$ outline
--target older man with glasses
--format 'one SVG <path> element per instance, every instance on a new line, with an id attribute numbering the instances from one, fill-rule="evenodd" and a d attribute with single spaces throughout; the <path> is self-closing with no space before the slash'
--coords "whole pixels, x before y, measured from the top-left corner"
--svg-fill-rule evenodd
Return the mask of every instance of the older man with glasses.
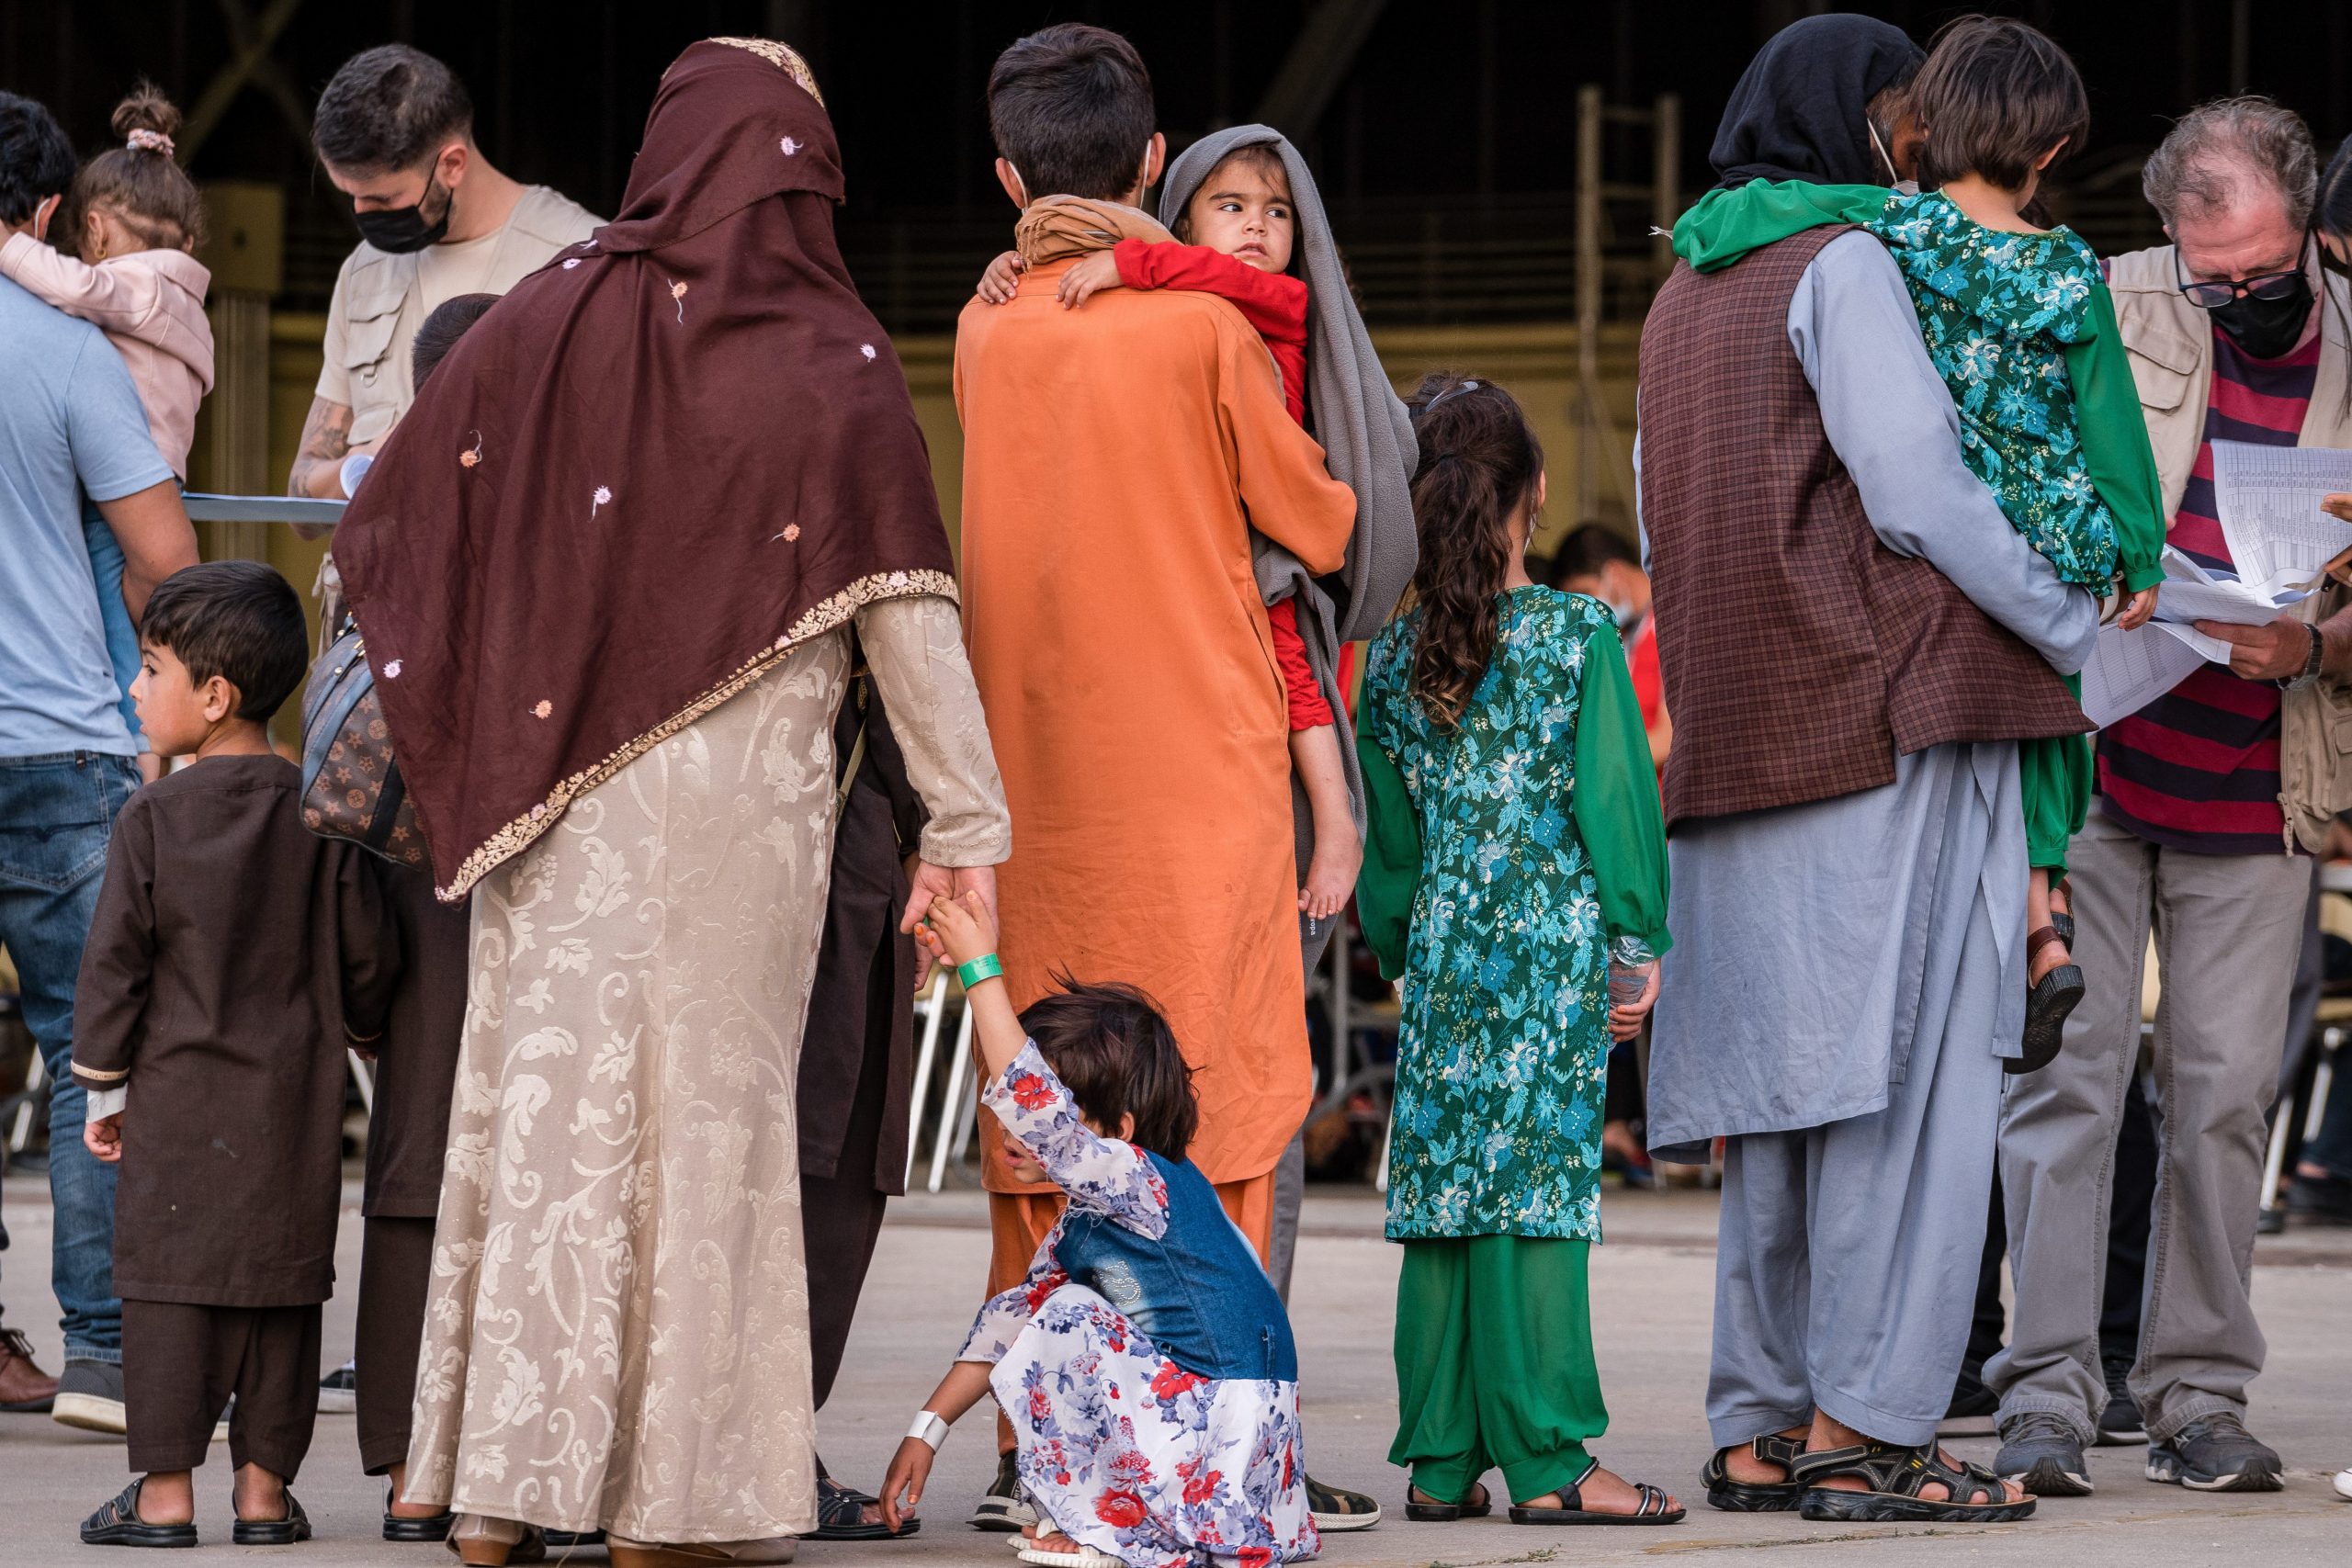
<path id="1" fill-rule="evenodd" d="M 2352 613 L 2337 590 L 2264 626 L 2199 625 L 2233 646 L 2229 664 L 2209 664 L 2098 738 L 2096 808 L 2070 852 L 2078 955 L 2089 986 L 2054 1063 L 2013 1081 L 2004 1106 L 2000 1161 L 2017 1294 L 2012 1346 L 1985 1367 L 1985 1382 L 2001 1399 L 1999 1473 L 2044 1496 L 2089 1494 L 2083 1451 L 2111 1393 L 2099 1354 L 2100 1292 L 2117 1125 L 2138 1053 L 2142 964 L 2153 931 L 2164 984 L 2154 1038 L 2162 1141 L 2140 1349 L 2127 1379 L 2148 1427 L 2147 1479 L 2201 1490 L 2276 1491 L 2282 1461 L 2245 1427 L 2245 1385 L 2262 1369 L 2266 1348 L 2247 1292 L 2268 1105 L 2274 1099 L 2313 863 L 2330 815 L 2352 804 L 2352 772 L 2331 715 L 2352 671 Z M 2214 498 L 2211 442 L 2352 446 L 2345 282 L 2324 273 L 2309 228 L 2318 170 L 2311 136 L 2300 117 L 2265 99 L 2242 96 L 2202 106 L 2181 120 L 2145 165 L 2144 188 L 2175 243 L 2115 258 L 2109 278 L 2163 482 L 2172 544 L 2210 570 L 2232 567 Z"/>

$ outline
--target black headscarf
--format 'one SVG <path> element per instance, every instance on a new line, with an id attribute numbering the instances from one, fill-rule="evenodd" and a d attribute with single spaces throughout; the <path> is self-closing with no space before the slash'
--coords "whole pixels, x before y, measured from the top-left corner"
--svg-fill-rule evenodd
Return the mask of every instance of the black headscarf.
<path id="1" fill-rule="evenodd" d="M 1732 94 L 1709 153 L 1719 188 L 1733 188 L 1757 178 L 1826 184 L 1886 184 L 1893 178 L 1872 150 L 1866 126 L 1867 105 L 1877 93 L 1916 70 L 1925 52 L 1899 28 L 1875 18 L 1843 13 L 1802 18 L 1776 34 L 1750 63 Z"/>

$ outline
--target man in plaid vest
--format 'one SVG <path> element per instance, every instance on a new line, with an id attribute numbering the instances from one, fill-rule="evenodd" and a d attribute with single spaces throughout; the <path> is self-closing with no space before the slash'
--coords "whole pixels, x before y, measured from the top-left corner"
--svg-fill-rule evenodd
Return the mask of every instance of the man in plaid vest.
<path id="1" fill-rule="evenodd" d="M 1712 1504 L 1732 1509 L 1799 1508 L 1812 1518 L 2003 1521 L 2025 1517 L 2032 1500 L 1935 1445 L 1965 1341 L 1993 1168 L 2004 1055 L 2017 1055 L 2024 1014 L 2026 856 L 2016 741 L 2086 728 L 2060 677 L 2088 659 L 2098 607 L 2030 548 L 1961 460 L 1956 416 L 1894 264 L 1869 233 L 1826 227 L 1776 243 L 1706 276 L 1679 266 L 1651 310 L 1641 350 L 1640 487 L 1674 750 L 1665 776 L 1677 942 L 1667 962 L 1649 1085 L 1652 1149 L 1682 1159 L 1725 1140 L 1706 1481 Z M 1756 179 L 1883 184 L 1903 176 L 1917 139 L 1901 99 L 1921 55 L 1898 29 L 1858 16 L 1802 20 L 1770 42 L 1737 87 L 1710 155 L 1726 189 Z"/>

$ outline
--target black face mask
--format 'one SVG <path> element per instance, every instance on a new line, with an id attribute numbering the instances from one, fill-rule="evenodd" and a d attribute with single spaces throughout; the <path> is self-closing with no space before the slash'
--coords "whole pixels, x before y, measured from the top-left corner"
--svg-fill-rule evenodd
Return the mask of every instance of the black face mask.
<path id="1" fill-rule="evenodd" d="M 2261 299 L 2247 295 L 2208 312 L 2217 325 L 2243 353 L 2257 359 L 2274 359 L 2291 352 L 2309 320 L 2313 297 L 2307 275 L 2298 274 L 2290 292 L 2277 299 Z"/>
<path id="2" fill-rule="evenodd" d="M 377 249 L 393 254 L 414 253 L 439 243 L 446 236 L 454 202 L 452 194 L 444 189 L 439 219 L 427 222 L 423 214 L 425 204 L 439 186 L 429 175 L 426 189 L 416 204 L 402 209 L 355 211 L 355 221 L 363 238 Z"/>

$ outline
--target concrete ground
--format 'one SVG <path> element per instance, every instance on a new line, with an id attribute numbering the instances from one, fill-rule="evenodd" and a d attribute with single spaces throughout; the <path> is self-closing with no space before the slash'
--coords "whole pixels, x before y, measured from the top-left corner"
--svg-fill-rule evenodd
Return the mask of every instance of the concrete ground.
<path id="1" fill-rule="evenodd" d="M 1302 1356 L 1310 1453 L 1319 1477 L 1375 1493 L 1392 1517 L 1374 1531 L 1328 1538 L 1325 1561 L 1343 1568 L 1616 1562 L 1769 1546 L 1771 1564 L 2056 1563 L 2094 1568 L 2232 1562 L 2256 1567 L 2352 1562 L 2352 1504 L 2335 1500 L 2328 1480 L 2352 1455 L 2352 1232 L 2295 1231 L 2258 1247 L 2255 1293 L 2270 1345 L 2267 1374 L 2254 1387 L 2253 1427 L 2283 1452 L 2290 1471 L 2283 1495 L 2202 1496 L 2143 1480 L 2139 1448 L 2093 1450 L 2094 1498 L 2045 1503 L 2026 1525 L 1962 1529 L 1822 1526 L 1787 1516 L 1733 1516 L 1706 1509 L 1695 1475 L 1708 1450 L 1702 1414 L 1712 1290 L 1713 1200 L 1709 1193 L 1611 1194 L 1607 1202 L 1610 1243 L 1593 1258 L 1596 1335 L 1614 1424 L 1598 1450 L 1613 1469 L 1668 1486 L 1693 1509 L 1679 1528 L 1556 1532 L 1514 1528 L 1498 1517 L 1448 1526 L 1405 1524 L 1403 1475 L 1385 1463 L 1395 1415 L 1388 1338 L 1397 1251 L 1379 1239 L 1379 1206 L 1368 1192 L 1320 1189 L 1308 1203 L 1294 1310 Z M 967 1325 L 988 1247 L 979 1194 L 953 1192 L 899 1202 L 884 1235 L 843 1375 L 822 1421 L 826 1456 L 837 1474 L 871 1487 Z M 43 1417 L 0 1416 L 0 1568 L 81 1558 L 74 1525 L 124 1483 L 120 1443 L 67 1430 Z M 319 1535 L 304 1548 L 242 1550 L 288 1563 L 450 1562 L 440 1548 L 389 1546 L 377 1537 L 382 1490 L 358 1474 L 351 1417 L 325 1416 L 299 1487 Z M 949 1439 L 936 1471 L 922 1534 L 903 1543 L 804 1546 L 802 1562 L 835 1568 L 1007 1562 L 1006 1544 L 960 1522 L 992 1469 L 990 1424 L 976 1411 Z M 15 1244 L 0 1265 L 0 1304 L 54 1371 L 60 1348 L 47 1283 L 49 1218 L 43 1182 L 13 1175 L 0 1188 Z M 225 1448 L 215 1448 L 216 1465 L 200 1475 L 199 1526 L 212 1555 L 232 1551 Z M 348 1292 L 328 1306 L 326 1345 L 331 1362 L 348 1353 L 354 1308 Z M 347 1290 L 357 1275 L 358 1221 L 347 1209 L 338 1269 Z M 1989 1461 L 1995 1445 L 1985 1438 L 1953 1445 L 1968 1456 Z M 602 1551 L 574 1554 L 594 1568 Z"/>

